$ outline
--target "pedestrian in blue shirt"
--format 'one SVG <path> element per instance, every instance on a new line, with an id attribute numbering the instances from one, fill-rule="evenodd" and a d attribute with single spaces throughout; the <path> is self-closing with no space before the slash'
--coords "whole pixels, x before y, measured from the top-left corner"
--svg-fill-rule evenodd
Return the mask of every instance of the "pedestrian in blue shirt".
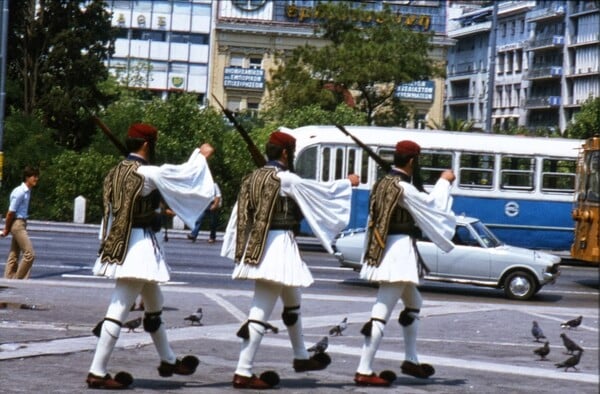
<path id="1" fill-rule="evenodd" d="M 8 279 L 28 279 L 30 275 L 31 270 L 35 257 L 35 253 L 33 247 L 26 230 L 31 193 L 31 189 L 38 184 L 39 176 L 39 170 L 35 168 L 27 166 L 23 172 L 23 183 L 11 191 L 9 207 L 6 216 L 4 229 L 0 234 L 1 237 L 6 237 L 9 233 L 12 234 L 11 248 L 6 263 L 4 277 Z"/>

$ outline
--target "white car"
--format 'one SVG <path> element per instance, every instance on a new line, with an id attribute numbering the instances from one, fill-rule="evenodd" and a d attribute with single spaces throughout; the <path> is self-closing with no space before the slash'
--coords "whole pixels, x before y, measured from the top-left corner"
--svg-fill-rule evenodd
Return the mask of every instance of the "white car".
<path id="1" fill-rule="evenodd" d="M 477 285 L 503 289 L 506 296 L 511 299 L 527 300 L 539 291 L 544 285 L 555 282 L 560 274 L 559 266 L 561 257 L 548 253 L 504 244 L 482 223 L 477 219 L 458 215 L 456 230 L 453 240 L 455 248 L 447 254 L 426 239 L 419 240 L 417 244 L 423 260 L 430 272 L 423 278 L 427 280 Z M 365 229 L 358 229 L 342 232 L 333 243 L 335 254 L 342 266 L 360 270 L 365 240 Z"/>

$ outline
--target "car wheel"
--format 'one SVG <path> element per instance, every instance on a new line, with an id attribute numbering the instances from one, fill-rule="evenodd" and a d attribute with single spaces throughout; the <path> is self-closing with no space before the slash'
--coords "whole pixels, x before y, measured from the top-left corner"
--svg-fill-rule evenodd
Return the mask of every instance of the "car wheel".
<path id="1" fill-rule="evenodd" d="M 535 280 L 531 274 L 523 271 L 516 271 L 509 274 L 504 281 L 504 290 L 505 294 L 509 299 L 522 300 L 526 300 L 532 297 L 536 292 L 536 288 L 537 286 Z"/>

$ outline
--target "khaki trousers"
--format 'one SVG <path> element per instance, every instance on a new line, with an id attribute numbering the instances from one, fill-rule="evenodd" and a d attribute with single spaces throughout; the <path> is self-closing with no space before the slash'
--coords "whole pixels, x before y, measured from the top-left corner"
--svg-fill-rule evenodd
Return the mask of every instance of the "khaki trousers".
<path id="1" fill-rule="evenodd" d="M 11 230 L 12 238 L 10 251 L 6 263 L 4 277 L 8 279 L 28 279 L 30 275 L 32 265 L 35 258 L 35 253 L 31 242 L 27 233 L 25 220 L 18 219 L 14 221 Z M 20 262 L 18 262 L 21 251 L 22 253 L 22 257 Z"/>

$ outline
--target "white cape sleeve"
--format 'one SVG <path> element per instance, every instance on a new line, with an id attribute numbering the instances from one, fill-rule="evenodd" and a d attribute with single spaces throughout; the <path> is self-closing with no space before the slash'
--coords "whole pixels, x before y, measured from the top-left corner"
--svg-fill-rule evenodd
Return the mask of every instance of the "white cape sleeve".
<path id="1" fill-rule="evenodd" d="M 221 256 L 234 260 L 235 258 L 236 239 L 237 229 L 237 208 L 238 204 L 237 200 L 231 212 L 230 217 L 225 232 L 221 249 Z"/>
<path id="2" fill-rule="evenodd" d="M 451 240 L 454 235 L 456 224 L 455 214 L 451 211 L 452 199 L 450 195 L 450 184 L 447 180 L 439 179 L 430 194 L 422 193 L 408 183 L 401 182 L 404 192 L 404 196 L 400 204 L 409 210 L 417 225 L 429 239 L 445 252 L 450 251 L 455 247 Z"/>
<path id="3" fill-rule="evenodd" d="M 171 164 L 165 164 L 161 166 L 142 166 L 137 170 L 147 178 L 160 193 L 166 203 L 184 222 L 188 227 L 193 228 L 197 217 L 206 209 L 213 199 L 214 189 L 213 179 L 205 157 L 196 148 L 186 163 L 177 165 Z"/>
<path id="4" fill-rule="evenodd" d="M 348 225 L 350 218 L 352 188 L 349 180 L 341 180 L 324 183 L 301 178 L 295 174 L 288 172 L 278 172 L 281 182 L 281 189 L 282 193 L 294 199 L 300 208 L 304 217 L 314 234 L 329 253 L 333 253 L 331 245 L 336 235 Z"/>

